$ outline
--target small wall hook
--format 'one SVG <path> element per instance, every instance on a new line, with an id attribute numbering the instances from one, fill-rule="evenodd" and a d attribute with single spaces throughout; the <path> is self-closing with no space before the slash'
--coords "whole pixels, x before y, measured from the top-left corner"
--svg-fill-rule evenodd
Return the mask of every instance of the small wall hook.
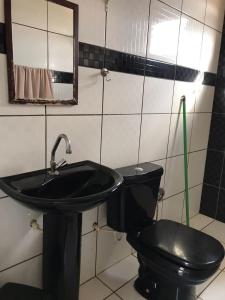
<path id="1" fill-rule="evenodd" d="M 101 75 L 107 80 L 105 81 L 109 81 L 107 82 L 111 81 L 110 77 L 109 79 L 108 76 L 110 72 L 107 68 L 102 68 L 101 71 Z"/>

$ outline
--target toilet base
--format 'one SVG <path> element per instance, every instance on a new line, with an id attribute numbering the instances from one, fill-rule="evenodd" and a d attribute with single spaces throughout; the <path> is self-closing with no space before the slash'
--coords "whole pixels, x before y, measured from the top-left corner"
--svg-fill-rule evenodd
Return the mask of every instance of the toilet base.
<path id="1" fill-rule="evenodd" d="M 173 286 L 172 284 L 158 281 L 157 283 L 152 280 L 149 277 L 148 279 L 142 278 L 139 277 L 134 283 L 134 287 L 139 294 L 146 299 L 151 300 L 197 300 L 195 287 L 191 286 Z"/>
<path id="2" fill-rule="evenodd" d="M 139 268 L 139 276 L 134 283 L 134 287 L 139 294 L 146 299 L 151 300 L 197 300 L 196 293 L 196 286 L 180 285 L 165 279 L 165 277 L 162 277 L 152 271 L 143 261 L 141 255 L 138 253 L 137 257 L 140 265 Z"/>

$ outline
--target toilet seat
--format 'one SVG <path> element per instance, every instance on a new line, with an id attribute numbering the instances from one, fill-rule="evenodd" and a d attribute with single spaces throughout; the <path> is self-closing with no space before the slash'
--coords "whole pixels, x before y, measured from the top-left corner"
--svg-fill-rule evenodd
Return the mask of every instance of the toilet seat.
<path id="1" fill-rule="evenodd" d="M 213 269 L 219 266 L 224 257 L 224 248 L 217 240 L 210 236 L 199 231 L 181 224 L 168 220 L 161 220 L 142 230 L 139 236 L 139 240 L 142 246 L 146 248 L 144 252 L 148 254 L 147 257 L 151 258 L 150 254 L 154 251 L 160 255 L 183 267 L 198 270 Z"/>
<path id="2" fill-rule="evenodd" d="M 127 238 L 128 241 L 138 253 L 139 262 L 148 268 L 150 273 L 154 274 L 155 277 L 159 276 L 166 281 L 170 281 L 179 285 L 194 285 L 203 283 L 217 271 L 224 256 L 224 250 L 222 245 L 215 239 L 201 232 L 178 223 L 168 220 L 160 220 L 142 230 L 140 233 L 128 233 Z"/>

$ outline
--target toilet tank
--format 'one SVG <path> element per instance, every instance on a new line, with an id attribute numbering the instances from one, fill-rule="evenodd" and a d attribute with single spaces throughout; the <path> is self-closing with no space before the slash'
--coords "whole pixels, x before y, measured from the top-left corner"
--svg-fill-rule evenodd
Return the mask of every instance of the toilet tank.
<path id="1" fill-rule="evenodd" d="M 120 173 L 124 178 L 124 182 L 116 192 L 115 191 L 107 202 L 107 224 L 116 231 L 128 233 L 135 231 L 139 231 L 153 222 L 153 220 L 156 208 L 161 178 L 163 174 L 163 168 L 158 165 L 150 163 L 143 163 L 138 165 L 134 165 L 117 169 L 116 171 Z"/>

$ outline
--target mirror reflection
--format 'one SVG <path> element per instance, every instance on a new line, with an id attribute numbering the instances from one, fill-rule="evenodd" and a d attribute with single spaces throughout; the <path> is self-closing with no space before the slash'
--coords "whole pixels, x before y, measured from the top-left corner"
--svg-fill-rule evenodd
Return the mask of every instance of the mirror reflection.
<path id="1" fill-rule="evenodd" d="M 13 83 L 11 86 L 13 98 L 10 102 L 17 103 L 59 104 L 77 104 L 77 79 L 78 43 L 77 32 L 78 10 L 77 5 L 63 0 L 11 0 L 11 20 L 12 42 L 12 66 Z"/>

